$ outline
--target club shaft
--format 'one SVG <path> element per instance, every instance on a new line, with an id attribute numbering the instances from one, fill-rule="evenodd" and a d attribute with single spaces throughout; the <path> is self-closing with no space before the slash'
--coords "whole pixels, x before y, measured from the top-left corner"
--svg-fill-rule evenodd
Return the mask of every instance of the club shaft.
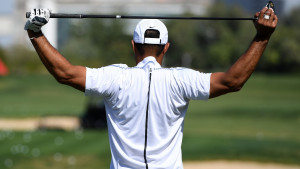
<path id="1" fill-rule="evenodd" d="M 132 16 L 124 15 L 107 15 L 89 14 L 74 14 L 56 13 L 51 13 L 50 16 L 50 18 L 72 18 L 76 19 L 91 18 L 98 18 L 117 19 L 165 19 L 184 20 L 258 20 L 255 18 L 235 18 L 217 17 L 188 17 L 170 16 L 149 16 L 131 15 Z M 30 12 L 26 12 L 26 18 L 29 18 L 30 16 Z"/>

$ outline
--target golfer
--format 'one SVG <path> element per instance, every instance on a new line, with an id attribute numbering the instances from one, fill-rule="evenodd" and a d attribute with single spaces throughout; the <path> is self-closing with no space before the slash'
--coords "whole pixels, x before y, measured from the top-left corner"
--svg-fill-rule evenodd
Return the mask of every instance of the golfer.
<path id="1" fill-rule="evenodd" d="M 170 45 L 168 41 L 168 30 L 160 20 L 143 20 L 138 23 L 134 31 L 132 45 L 137 66 L 129 67 L 124 64 L 117 64 L 95 69 L 73 65 L 64 58 L 48 41 L 41 31 L 41 27 L 48 22 L 50 13 L 48 9 L 35 9 L 31 11 L 31 15 L 25 26 L 29 37 L 41 60 L 50 73 L 55 77 L 58 82 L 74 87 L 89 96 L 103 96 L 106 108 L 109 137 L 112 159 L 110 169 L 183 169 L 181 147 L 183 135 L 184 120 L 190 100 L 207 100 L 231 92 L 239 91 L 253 72 L 265 49 L 271 36 L 275 29 L 278 21 L 277 17 L 272 9 L 264 8 L 254 16 L 259 18 L 254 23 L 257 32 L 247 51 L 225 72 L 203 73 L 187 68 L 162 68 L 162 61 Z"/>

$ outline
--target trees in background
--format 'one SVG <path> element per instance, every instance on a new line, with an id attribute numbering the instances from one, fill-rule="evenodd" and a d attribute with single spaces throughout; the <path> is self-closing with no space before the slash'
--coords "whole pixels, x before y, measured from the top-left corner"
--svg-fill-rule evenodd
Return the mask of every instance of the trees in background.
<path id="1" fill-rule="evenodd" d="M 168 66 L 180 64 L 184 66 L 189 66 L 196 69 L 215 70 L 223 70 L 232 64 L 248 46 L 251 39 L 255 35 L 254 28 L 251 21 L 171 21 L 166 25 L 169 29 L 169 34 L 171 46 L 168 55 L 170 57 L 167 61 Z M 241 9 L 236 7 L 229 9 L 224 4 L 217 4 L 208 10 L 207 17 L 248 17 Z M 190 61 L 190 65 L 183 64 L 187 56 Z"/>
<path id="2" fill-rule="evenodd" d="M 0 58 L 3 59 L 4 64 L 6 65 L 10 73 L 15 74 L 19 74 L 38 73 L 42 73 L 47 72 L 46 68 L 43 66 L 35 51 L 32 50 L 25 46 L 21 45 L 14 45 L 14 46 L 2 50 L 2 52 L 0 48 Z"/>
<path id="3" fill-rule="evenodd" d="M 132 50 L 131 41 L 132 37 L 124 32 L 125 28 L 125 23 L 121 21 L 102 19 L 87 19 L 85 20 L 81 20 L 72 24 L 71 23 L 70 39 L 62 46 L 61 51 L 68 59 L 78 63 L 79 64 L 87 64 L 87 66 L 95 67 L 104 66 L 111 64 L 120 63 L 125 63 L 133 66 L 135 62 L 133 59 L 133 54 Z"/>
<path id="4" fill-rule="evenodd" d="M 164 65 L 168 67 L 183 66 L 205 71 L 224 71 L 237 60 L 239 56 L 245 52 L 255 35 L 256 31 L 251 21 L 202 21 L 180 20 L 164 20 L 169 30 L 169 39 L 171 46 L 165 58 Z M 72 26 L 71 37 L 67 44 L 62 48 L 66 55 L 72 58 L 79 58 L 80 64 L 84 60 L 94 61 L 92 66 L 98 67 L 114 63 L 125 63 L 131 66 L 134 66 L 133 54 L 130 41 L 132 36 L 125 33 L 126 22 L 111 20 L 86 20 Z M 300 50 L 300 33 L 298 29 L 300 25 L 300 12 L 296 8 L 290 15 L 285 18 L 280 18 L 280 22 L 258 66 L 257 71 L 268 72 L 283 72 L 300 71 L 300 58 L 299 54 Z M 245 11 L 238 6 L 229 8 L 223 4 L 219 3 L 208 10 L 207 17 L 248 17 L 254 15 L 245 13 Z M 293 20 L 288 19 L 293 17 Z M 187 13 L 186 16 L 191 15 Z"/>
<path id="5" fill-rule="evenodd" d="M 268 71 L 275 72 L 273 71 L 279 72 L 283 72 L 300 71 L 300 34 L 299 30 L 300 26 L 300 8 L 296 8 L 287 16 L 281 19 L 279 26 L 273 36 L 266 54 L 265 60 L 263 62 L 260 66 L 261 69 L 265 64 L 268 68 L 262 70 Z"/>
<path id="6" fill-rule="evenodd" d="M 231 65 L 248 47 L 255 34 L 255 28 L 251 21 L 168 21 L 169 34 L 171 45 L 168 55 L 167 66 L 176 65 L 191 66 L 193 68 L 207 71 L 208 70 L 214 71 L 223 70 Z M 257 71 L 268 72 L 283 72 L 300 71 L 300 34 L 299 30 L 300 24 L 300 9 L 295 9 L 292 13 L 284 18 L 280 18 L 278 26 L 272 37 L 270 42 L 258 66 Z M 215 4 L 208 12 L 207 16 L 214 17 L 248 17 L 252 15 L 246 13 L 240 8 L 236 7 L 228 8 L 222 4 Z M 184 62 L 187 58 L 190 64 L 191 65 L 185 65 Z"/>
<path id="7" fill-rule="evenodd" d="M 224 71 L 242 55 L 248 47 L 255 34 L 255 29 L 251 21 L 202 21 L 180 20 L 164 20 L 169 30 L 169 39 L 171 46 L 165 58 L 164 65 L 168 67 L 180 66 L 189 67 L 203 71 Z M 59 48 L 60 52 L 72 63 L 91 67 L 99 67 L 117 63 L 124 63 L 130 66 L 134 66 L 135 64 L 131 43 L 132 35 L 125 32 L 126 24 L 127 20 L 95 19 L 86 19 L 84 20 L 77 20 L 69 26 L 69 35 L 66 41 Z M 266 72 L 287 72 L 300 71 L 300 31 L 298 30 L 300 26 L 300 8 L 293 10 L 287 17 L 281 17 L 277 29 L 274 33 L 268 46 L 257 68 L 257 71 Z M 45 71 L 35 52 L 24 47 L 19 46 L 3 51 L 1 57 L 8 66 L 11 72 L 36 72 Z M 254 15 L 245 13 L 245 11 L 238 7 L 229 7 L 222 4 L 217 4 L 208 10 L 207 16 L 216 17 L 248 17 Z"/>

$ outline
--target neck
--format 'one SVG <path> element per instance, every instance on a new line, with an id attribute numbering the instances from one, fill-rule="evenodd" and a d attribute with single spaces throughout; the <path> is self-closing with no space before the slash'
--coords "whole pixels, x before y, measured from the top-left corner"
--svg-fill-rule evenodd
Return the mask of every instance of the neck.
<path id="1" fill-rule="evenodd" d="M 143 60 L 145 60 L 143 59 L 149 56 L 153 56 L 160 65 L 162 65 L 163 56 L 156 56 L 150 55 L 146 55 L 144 56 L 136 56 L 136 64 L 137 64 Z"/>

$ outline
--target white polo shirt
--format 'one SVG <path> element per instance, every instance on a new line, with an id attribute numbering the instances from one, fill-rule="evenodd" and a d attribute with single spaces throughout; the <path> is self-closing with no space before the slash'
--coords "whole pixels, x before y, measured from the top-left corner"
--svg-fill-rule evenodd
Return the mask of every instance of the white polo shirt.
<path id="1" fill-rule="evenodd" d="M 135 67 L 131 67 L 121 64 L 112 65 L 96 69 L 87 68 L 86 77 L 86 95 L 93 96 L 103 96 L 106 108 L 109 137 L 112 159 L 110 169 L 140 169 L 144 168 L 155 169 L 183 169 L 181 148 L 183 133 L 184 119 L 190 99 L 201 100 L 206 100 L 209 98 L 210 82 L 210 73 L 206 74 L 187 68 L 162 68 L 153 56 L 147 57 Z"/>

